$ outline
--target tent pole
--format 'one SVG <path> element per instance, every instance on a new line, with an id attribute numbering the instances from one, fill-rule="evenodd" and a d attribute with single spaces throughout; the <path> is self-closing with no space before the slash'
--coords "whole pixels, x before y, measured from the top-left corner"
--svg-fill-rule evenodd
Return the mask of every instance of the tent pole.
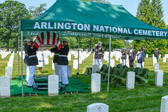
<path id="1" fill-rule="evenodd" d="M 128 38 L 126 41 L 126 55 L 125 64 L 126 66 L 127 58 L 127 50 Z"/>
<path id="2" fill-rule="evenodd" d="M 77 78 L 79 77 L 79 52 L 80 42 L 80 38 L 78 36 L 78 67 Z"/>
<path id="3" fill-rule="evenodd" d="M 111 60 L 110 62 L 111 56 L 111 35 L 109 38 L 109 59 L 108 72 L 108 79 L 107 88 L 107 92 L 109 92 L 109 83 L 110 71 L 110 66 Z"/>
<path id="4" fill-rule="evenodd" d="M 22 97 L 24 97 L 23 84 L 23 31 L 21 31 L 21 73 L 22 87 Z"/>
<path id="5" fill-rule="evenodd" d="M 20 52 L 19 46 L 20 48 L 19 43 L 19 32 L 18 35 L 18 78 L 20 75 L 20 68 L 19 64 L 20 66 L 19 61 L 20 63 L 19 56 L 19 50 Z"/>

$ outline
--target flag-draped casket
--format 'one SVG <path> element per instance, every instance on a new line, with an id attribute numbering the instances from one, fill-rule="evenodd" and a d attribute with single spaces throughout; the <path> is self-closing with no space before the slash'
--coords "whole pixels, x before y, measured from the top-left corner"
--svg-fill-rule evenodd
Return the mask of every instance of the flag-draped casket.
<path id="1" fill-rule="evenodd" d="M 54 32 L 41 32 L 40 35 L 37 36 L 35 42 L 35 46 L 38 48 L 42 46 L 44 47 L 48 47 L 46 46 L 50 47 L 53 46 L 51 47 L 57 46 L 59 50 L 61 47 L 62 47 L 59 36 Z"/>

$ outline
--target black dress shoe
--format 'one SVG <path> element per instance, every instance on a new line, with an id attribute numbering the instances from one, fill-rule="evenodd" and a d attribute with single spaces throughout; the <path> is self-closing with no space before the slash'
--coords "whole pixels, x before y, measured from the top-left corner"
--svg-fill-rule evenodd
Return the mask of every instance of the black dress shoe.
<path id="1" fill-rule="evenodd" d="M 26 86 L 29 88 L 33 88 L 33 86 Z"/>
<path id="2" fill-rule="evenodd" d="M 65 85 L 61 85 L 59 90 L 61 91 L 65 91 L 66 89 Z"/>

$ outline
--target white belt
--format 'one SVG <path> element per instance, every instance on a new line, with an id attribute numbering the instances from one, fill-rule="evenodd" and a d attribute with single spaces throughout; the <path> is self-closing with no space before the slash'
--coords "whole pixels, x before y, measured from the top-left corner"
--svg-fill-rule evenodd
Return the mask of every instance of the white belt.
<path id="1" fill-rule="evenodd" d="M 59 55 L 59 57 L 68 57 L 65 55 Z"/>
<path id="2" fill-rule="evenodd" d="M 29 58 L 36 57 L 36 55 L 31 55 L 33 56 L 29 56 Z"/>
<path id="3" fill-rule="evenodd" d="M 60 54 L 56 54 L 54 55 L 58 55 Z"/>
<path id="4" fill-rule="evenodd" d="M 101 54 L 103 53 L 99 53 L 97 54 Z"/>

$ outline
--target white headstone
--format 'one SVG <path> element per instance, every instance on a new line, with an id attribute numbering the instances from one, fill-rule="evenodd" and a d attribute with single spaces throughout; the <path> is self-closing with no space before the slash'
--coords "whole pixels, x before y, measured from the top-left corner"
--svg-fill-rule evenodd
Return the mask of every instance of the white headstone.
<path id="1" fill-rule="evenodd" d="M 137 60 L 137 56 L 136 55 L 135 60 Z"/>
<path id="2" fill-rule="evenodd" d="M 142 62 L 142 66 L 144 67 L 144 62 Z"/>
<path id="3" fill-rule="evenodd" d="M 5 70 L 5 76 L 10 77 L 8 78 L 12 79 L 12 74 L 13 68 L 11 67 L 6 67 Z"/>
<path id="4" fill-rule="evenodd" d="M 161 54 L 159 54 L 159 58 L 161 58 Z"/>
<path id="5" fill-rule="evenodd" d="M 52 61 L 52 69 L 54 70 L 55 69 L 55 65 Z"/>
<path id="6" fill-rule="evenodd" d="M 119 56 L 116 56 L 116 60 L 117 62 L 119 58 L 117 57 Z"/>
<path id="7" fill-rule="evenodd" d="M 92 73 L 97 73 L 95 72 L 99 71 L 99 65 L 93 65 L 92 68 Z"/>
<path id="8" fill-rule="evenodd" d="M 129 66 L 129 60 L 127 58 L 126 62 L 126 66 L 130 67 Z"/>
<path id="9" fill-rule="evenodd" d="M 146 58 L 148 58 L 148 54 L 146 54 Z"/>
<path id="10" fill-rule="evenodd" d="M 48 78 L 48 95 L 50 96 L 54 96 L 59 94 L 59 79 L 58 75 L 49 75 Z"/>
<path id="11" fill-rule="evenodd" d="M 47 57 L 45 57 L 44 62 L 45 64 L 49 64 L 49 58 Z"/>
<path id="12" fill-rule="evenodd" d="M 136 66 L 137 68 L 141 68 L 141 64 L 139 63 L 137 63 Z"/>
<path id="13" fill-rule="evenodd" d="M 115 60 L 113 59 L 111 59 L 110 66 L 113 67 L 115 66 Z"/>
<path id="14" fill-rule="evenodd" d="M 96 73 L 92 73 L 91 76 L 91 89 L 92 93 L 100 92 L 101 88 L 101 74 Z"/>
<path id="15" fill-rule="evenodd" d="M 163 62 L 166 62 L 166 57 L 164 57 L 163 60 Z"/>
<path id="16" fill-rule="evenodd" d="M 68 61 L 71 61 L 71 54 L 69 52 L 68 57 Z"/>
<path id="17" fill-rule="evenodd" d="M 73 69 L 78 69 L 78 60 L 73 60 Z"/>
<path id="18" fill-rule="evenodd" d="M 80 59 L 79 62 L 79 64 L 82 64 L 82 59 Z"/>
<path id="19" fill-rule="evenodd" d="M 135 83 L 135 72 L 129 71 L 131 72 L 127 72 L 126 83 L 126 87 L 128 90 L 133 89 L 134 89 Z"/>
<path id="20" fill-rule="evenodd" d="M 157 61 L 156 57 L 153 57 L 153 64 L 154 66 L 157 62 Z"/>
<path id="21" fill-rule="evenodd" d="M 122 63 L 122 59 L 120 57 L 120 63 Z"/>
<path id="22" fill-rule="evenodd" d="M 156 71 L 155 81 L 155 85 L 158 87 L 162 87 L 163 85 L 163 71 L 159 70 Z"/>
<path id="23" fill-rule="evenodd" d="M 87 112 L 109 112 L 109 106 L 103 103 L 96 103 L 92 104 L 88 106 L 87 107 Z"/>
<path id="24" fill-rule="evenodd" d="M 10 81 L 9 77 L 3 76 L 4 77 L 0 77 L 0 97 L 10 97 L 11 96 L 10 91 Z"/>
<path id="25" fill-rule="evenodd" d="M 161 105 L 160 112 L 168 112 L 168 96 L 163 96 L 165 97 L 162 97 L 161 101 Z"/>
<path id="26" fill-rule="evenodd" d="M 9 61 L 8 63 L 8 67 L 13 67 L 13 61 Z"/>
<path id="27" fill-rule="evenodd" d="M 67 69 L 68 77 L 72 77 L 72 66 L 70 65 L 68 65 Z"/>
<path id="28" fill-rule="evenodd" d="M 155 63 L 154 68 L 154 72 L 158 71 L 159 69 L 159 63 Z"/>

